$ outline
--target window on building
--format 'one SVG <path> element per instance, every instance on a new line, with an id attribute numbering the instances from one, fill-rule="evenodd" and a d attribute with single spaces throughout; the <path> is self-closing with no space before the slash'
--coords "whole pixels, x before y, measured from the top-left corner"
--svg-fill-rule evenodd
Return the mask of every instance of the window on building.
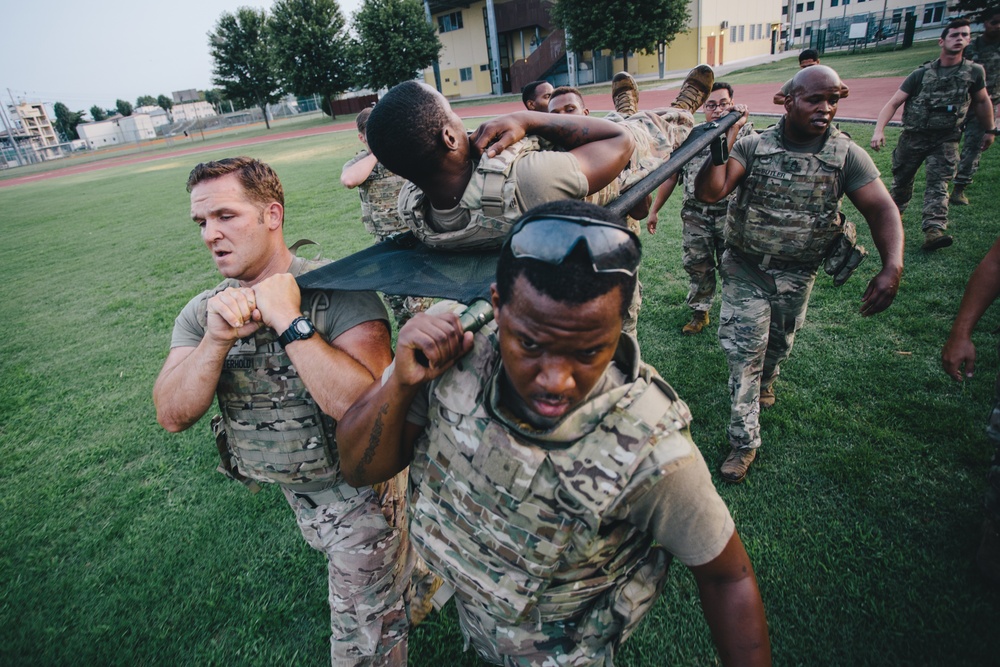
<path id="1" fill-rule="evenodd" d="M 805 34 L 806 36 L 810 36 L 812 33 L 812 27 L 806 27 L 805 30 Z"/>
<path id="2" fill-rule="evenodd" d="M 730 42 L 736 42 L 737 34 L 737 29 L 736 25 L 731 27 Z"/>
<path id="3" fill-rule="evenodd" d="M 815 1 L 811 1 L 806 3 L 806 9 L 807 11 L 811 11 L 815 9 Z"/>
<path id="4" fill-rule="evenodd" d="M 464 68 L 460 68 L 459 73 L 460 71 L 460 80 L 464 82 L 472 80 L 472 67 L 466 67 Z"/>
<path id="5" fill-rule="evenodd" d="M 839 4 L 839 0 L 831 0 L 831 7 L 837 7 Z"/>
<path id="6" fill-rule="evenodd" d="M 784 5 L 782 8 L 782 15 L 784 16 L 788 14 L 788 5 Z"/>
<path id="7" fill-rule="evenodd" d="M 463 28 L 462 14 L 461 11 L 457 11 L 444 15 L 438 16 L 439 28 L 439 33 L 445 33 Z"/>
<path id="8" fill-rule="evenodd" d="M 936 3 L 934 4 L 925 6 L 923 21 L 924 24 L 933 23 L 938 23 L 942 21 L 945 7 L 945 3 Z"/>
<path id="9" fill-rule="evenodd" d="M 804 7 L 803 3 L 797 3 L 796 6 L 796 13 L 800 13 L 803 11 L 803 7 Z"/>
<path id="10" fill-rule="evenodd" d="M 801 34 L 802 30 L 801 28 L 796 28 L 794 32 L 794 38 L 798 38 L 802 36 Z"/>
<path id="11" fill-rule="evenodd" d="M 739 41 L 742 42 L 745 40 L 745 25 L 740 25 L 739 28 Z"/>
<path id="12" fill-rule="evenodd" d="M 480 65 L 480 71 L 482 71 L 484 72 L 489 70 L 489 68 L 488 64 L 484 64 Z"/>

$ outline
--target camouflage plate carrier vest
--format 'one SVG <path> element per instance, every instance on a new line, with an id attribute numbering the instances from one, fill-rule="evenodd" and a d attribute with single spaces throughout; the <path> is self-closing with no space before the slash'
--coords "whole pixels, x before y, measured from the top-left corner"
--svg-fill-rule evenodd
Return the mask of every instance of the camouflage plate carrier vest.
<path id="1" fill-rule="evenodd" d="M 330 479 L 339 475 L 339 461 L 335 448 L 335 420 L 322 412 L 309 393 L 277 339 L 278 334 L 265 326 L 253 335 L 252 342 L 237 341 L 226 357 L 217 389 L 217 397 L 231 452 L 240 472 L 254 480 L 291 485 Z M 310 310 L 322 309 L 326 292 L 303 293 L 304 315 L 311 315 L 304 305 L 310 303 Z M 199 308 L 199 320 L 204 326 L 207 316 L 207 297 Z M 323 266 L 328 261 L 306 261 L 305 272 Z M 227 280 L 214 289 L 209 297 L 235 284 L 233 280 Z"/>
<path id="2" fill-rule="evenodd" d="M 986 83 L 987 91 L 994 105 L 1000 103 L 1000 41 L 993 43 L 987 42 L 981 34 L 966 48 L 964 56 L 969 59 L 983 66 L 986 74 Z"/>
<path id="3" fill-rule="evenodd" d="M 513 144 L 492 159 L 483 154 L 459 204 L 470 211 L 471 219 L 467 226 L 460 230 L 440 232 L 434 229 L 429 218 L 430 203 L 420 189 L 411 182 L 406 182 L 399 194 L 399 214 L 420 241 L 429 246 L 456 250 L 500 247 L 508 232 L 522 213 L 515 196 L 516 180 L 510 174 L 512 166 L 519 154 L 527 151 L 552 150 L 552 145 L 536 136 L 529 136 Z"/>
<path id="4" fill-rule="evenodd" d="M 942 77 L 940 73 L 940 61 L 936 60 L 923 66 L 923 76 L 918 93 L 906 100 L 902 119 L 903 126 L 905 130 L 926 132 L 956 130 L 964 120 L 971 102 L 970 86 L 975 78 L 975 70 L 970 61 L 963 59 L 961 64 L 949 75 Z"/>
<path id="5" fill-rule="evenodd" d="M 548 449 L 523 441 L 491 416 L 487 388 L 492 385 L 499 361 L 495 323 L 477 332 L 473 350 L 442 377 L 433 391 L 426 452 L 420 451 L 410 467 L 412 496 L 411 537 L 433 571 L 446 572 L 461 599 L 485 609 L 492 617 L 516 624 L 529 620 L 553 622 L 608 608 L 628 618 L 642 592 L 631 596 L 619 592 L 629 586 L 649 593 L 652 600 L 665 579 L 669 556 L 660 548 L 654 548 L 650 535 L 611 515 L 625 512 L 630 500 L 622 494 L 640 464 L 656 450 L 657 464 L 668 463 L 691 454 L 690 441 L 682 439 L 683 447 L 666 446 L 661 439 L 689 426 L 690 410 L 650 366 L 642 364 L 637 378 L 579 407 L 568 419 L 576 419 L 582 438 L 561 449 Z M 652 487 L 659 478 L 655 474 L 630 488 L 630 498 Z"/>
<path id="6" fill-rule="evenodd" d="M 729 204 L 725 234 L 727 245 L 743 252 L 770 256 L 781 261 L 818 264 L 823 259 L 830 244 L 843 228 L 839 212 L 842 195 L 840 181 L 851 140 L 834 127 L 830 127 L 822 149 L 814 154 L 787 152 L 781 142 L 785 118 L 776 125 L 762 132 L 738 199 Z"/>
<path id="7" fill-rule="evenodd" d="M 359 188 L 363 222 L 367 231 L 380 241 L 392 235 L 409 229 L 397 213 L 398 196 L 405 179 L 387 170 L 381 163 L 377 163 L 369 176 Z"/>
<path id="8" fill-rule="evenodd" d="M 708 146 L 683 166 L 682 171 L 683 191 L 683 206 L 693 208 L 705 214 L 710 214 L 719 216 L 724 215 L 727 211 L 729 201 L 736 199 L 738 195 L 738 189 L 722 200 L 714 204 L 707 204 L 698 200 L 695 195 L 695 180 L 706 159 L 711 157 L 711 146 Z M 753 131 L 752 123 L 747 121 L 737 135 L 736 140 L 748 135 Z"/>

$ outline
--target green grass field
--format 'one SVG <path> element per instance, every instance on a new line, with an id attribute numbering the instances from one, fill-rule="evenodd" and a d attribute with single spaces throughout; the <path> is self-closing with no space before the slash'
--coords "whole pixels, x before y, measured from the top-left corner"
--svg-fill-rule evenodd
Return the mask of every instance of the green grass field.
<path id="1" fill-rule="evenodd" d="M 206 420 L 180 435 L 168 435 L 155 422 L 150 390 L 168 349 L 172 320 L 190 297 L 218 281 L 188 210 L 184 181 L 195 159 L 165 159 L 0 189 L 4 297 L 0 298 L 0 333 L 6 345 L 0 360 L 0 535 L 0 665 L 326 665 L 328 613 L 324 559 L 305 545 L 278 490 L 269 487 L 255 496 L 214 472 L 216 456 Z M 681 267 L 679 198 L 669 203 L 656 236 L 645 236 L 644 302 L 638 325 L 643 352 L 692 407 L 694 436 L 714 473 L 757 570 L 778 665 L 996 665 L 1000 592 L 984 583 L 973 567 L 989 449 L 983 433 L 998 362 L 993 331 L 1000 323 L 997 311 L 988 312 L 976 336 L 980 371 L 962 387 L 940 371 L 939 354 L 968 276 L 997 236 L 989 195 L 1000 186 L 999 154 L 990 151 L 969 193 L 974 205 L 952 211 L 953 247 L 928 255 L 920 252 L 919 205 L 907 214 L 906 268 L 898 299 L 887 312 L 865 320 L 856 314 L 865 280 L 878 269 L 875 256 L 841 289 L 819 276 L 805 327 L 777 385 L 778 406 L 762 415 L 764 448 L 745 484 L 725 486 L 714 472 L 726 449 L 727 368 L 716 338 L 717 303 L 710 334 L 682 338 L 687 278 Z M 320 243 L 326 256 L 339 257 L 369 245 L 359 220 L 357 196 L 338 185 L 340 166 L 357 150 L 354 132 L 254 145 L 247 152 L 274 165 L 287 189 L 286 240 L 308 237 Z M 620 652 L 620 666 L 717 664 L 690 573 L 675 565 L 662 600 Z M 474 665 L 450 609 L 435 615 L 411 635 L 411 665 Z M 871 126 L 850 126 L 855 141 L 865 146 Z M 887 180 L 889 154 L 874 156 Z M 865 246 L 874 247 L 862 223 Z"/>

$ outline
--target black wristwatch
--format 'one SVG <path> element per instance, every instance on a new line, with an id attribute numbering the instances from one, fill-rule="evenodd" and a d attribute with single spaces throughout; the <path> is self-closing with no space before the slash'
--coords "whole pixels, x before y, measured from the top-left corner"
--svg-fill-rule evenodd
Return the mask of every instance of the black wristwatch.
<path id="1" fill-rule="evenodd" d="M 301 316 L 292 321 L 288 328 L 279 336 L 278 340 L 283 348 L 292 342 L 310 338 L 316 331 L 312 322 L 307 317 Z"/>
<path id="2" fill-rule="evenodd" d="M 984 134 L 990 134 L 996 136 L 1000 135 L 1000 128 L 992 128 L 994 129 L 984 131 Z"/>

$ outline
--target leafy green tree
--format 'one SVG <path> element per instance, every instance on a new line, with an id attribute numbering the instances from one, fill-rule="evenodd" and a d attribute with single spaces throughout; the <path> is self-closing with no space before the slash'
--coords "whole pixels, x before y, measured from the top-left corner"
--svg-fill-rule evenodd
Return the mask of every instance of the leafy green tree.
<path id="1" fill-rule="evenodd" d="M 949 6 L 950 12 L 961 13 L 974 22 L 981 22 L 987 20 L 990 16 L 998 11 L 999 6 L 996 0 L 959 0 L 954 5 Z"/>
<path id="2" fill-rule="evenodd" d="M 173 105 L 173 99 L 162 94 L 155 99 L 155 104 L 167 112 L 168 117 L 170 113 Z"/>
<path id="3" fill-rule="evenodd" d="M 204 90 L 204 95 L 205 101 L 217 108 L 221 110 L 221 105 L 224 100 L 222 93 L 217 89 Z"/>
<path id="4" fill-rule="evenodd" d="M 133 111 L 133 106 L 127 101 L 120 99 L 116 99 L 116 106 L 117 112 L 123 116 L 128 116 L 132 115 Z"/>
<path id="5" fill-rule="evenodd" d="M 98 105 L 94 105 L 89 109 L 92 120 L 96 122 L 105 120 L 108 117 L 106 111 Z"/>
<path id="6" fill-rule="evenodd" d="M 270 126 L 267 116 L 267 105 L 280 99 L 280 82 L 275 72 L 273 50 L 269 40 L 266 11 L 241 6 L 235 13 L 224 12 L 220 17 L 213 32 L 209 33 L 210 52 L 215 62 L 213 83 L 221 87 L 227 98 L 250 100 L 262 110 L 268 130 Z"/>
<path id="7" fill-rule="evenodd" d="M 285 89 L 300 96 L 318 94 L 331 103 L 334 96 L 347 90 L 352 84 L 351 68 L 348 63 L 349 44 L 344 17 L 336 0 L 278 0 L 273 6 L 270 30 L 274 44 L 275 65 L 282 79 Z"/>
<path id="8" fill-rule="evenodd" d="M 359 38 L 357 54 L 360 67 L 355 79 L 359 84 L 374 90 L 391 87 L 401 82 L 413 79 L 419 71 L 433 64 L 437 58 L 441 45 L 432 26 L 427 22 L 422 4 L 417 0 L 365 0 L 354 18 L 354 28 Z"/>
<path id="9" fill-rule="evenodd" d="M 53 108 L 55 116 L 55 120 L 54 127 L 64 143 L 79 138 L 76 128 L 83 120 L 84 111 L 70 111 L 66 105 L 60 102 L 56 102 Z"/>
<path id="10" fill-rule="evenodd" d="M 152 106 L 157 106 L 157 101 L 155 97 L 148 95 L 138 96 L 135 107 Z"/>
<path id="11" fill-rule="evenodd" d="M 683 32 L 689 19 L 688 0 L 560 0 L 553 5 L 552 16 L 556 24 L 569 33 L 569 47 L 574 51 L 607 49 L 624 54 L 624 69 L 628 70 L 628 54 L 629 50 L 652 52 L 658 43 L 670 44 L 679 32 Z"/>

